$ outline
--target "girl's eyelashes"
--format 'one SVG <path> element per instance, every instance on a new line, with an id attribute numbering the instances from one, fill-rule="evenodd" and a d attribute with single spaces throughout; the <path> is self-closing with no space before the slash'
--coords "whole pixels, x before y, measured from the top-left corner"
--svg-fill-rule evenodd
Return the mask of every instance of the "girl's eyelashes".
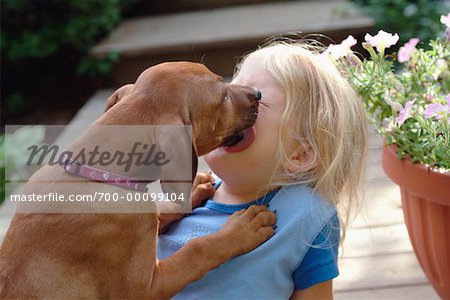
<path id="1" fill-rule="evenodd" d="M 262 99 L 259 101 L 259 105 L 262 105 L 268 107 L 268 102 L 266 100 Z"/>

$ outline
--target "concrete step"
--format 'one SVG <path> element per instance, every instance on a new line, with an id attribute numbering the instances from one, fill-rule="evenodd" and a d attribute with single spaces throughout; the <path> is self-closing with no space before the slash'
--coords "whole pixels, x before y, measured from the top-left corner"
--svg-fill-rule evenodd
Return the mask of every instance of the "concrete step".
<path id="1" fill-rule="evenodd" d="M 180 12 L 194 11 L 215 9 L 218 8 L 234 6 L 251 5 L 274 2 L 281 2 L 284 0 L 213 0 L 215 1 L 207 0 L 178 0 L 174 1 L 160 0 L 153 0 L 151 1 L 142 1 L 133 5 L 132 11 L 132 15 L 142 16 Z"/>
<path id="2" fill-rule="evenodd" d="M 117 52 L 122 55 L 112 75 L 116 85 L 133 82 L 142 71 L 150 66 L 164 61 L 183 60 L 202 62 L 213 71 L 224 76 L 230 76 L 233 72 L 237 59 L 245 53 L 254 49 L 270 36 L 301 32 L 302 37 L 314 33 L 324 34 L 336 41 L 340 41 L 350 34 L 361 38 L 363 34 L 372 28 L 373 20 L 363 14 L 347 0 L 337 0 L 333 1 L 295 1 L 231 7 L 200 11 L 125 20 L 109 37 L 99 43 L 92 51 L 92 55 L 99 57 L 111 52 Z M 321 41 L 327 43 L 326 39 Z"/>

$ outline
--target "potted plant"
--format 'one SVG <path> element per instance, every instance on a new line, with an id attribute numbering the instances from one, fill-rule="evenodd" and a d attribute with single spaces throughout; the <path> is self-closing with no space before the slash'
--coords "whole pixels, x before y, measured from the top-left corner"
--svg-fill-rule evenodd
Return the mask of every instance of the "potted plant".
<path id="1" fill-rule="evenodd" d="M 351 49 L 357 42 L 351 35 L 339 45 L 330 45 L 324 54 L 336 63 L 365 103 L 369 117 L 385 141 L 382 156 L 382 163 L 385 173 L 400 186 L 405 221 L 415 253 L 427 277 L 441 298 L 450 298 L 450 127 L 450 15 L 440 17 L 441 21 L 447 27 L 444 35 L 430 42 L 428 49 L 421 48 L 419 39 L 413 38 L 400 48 L 398 53 L 385 54 L 385 50 L 398 42 L 399 36 L 382 31 L 374 36 L 367 34 L 362 45 L 369 53 L 369 58 L 361 60 Z"/>

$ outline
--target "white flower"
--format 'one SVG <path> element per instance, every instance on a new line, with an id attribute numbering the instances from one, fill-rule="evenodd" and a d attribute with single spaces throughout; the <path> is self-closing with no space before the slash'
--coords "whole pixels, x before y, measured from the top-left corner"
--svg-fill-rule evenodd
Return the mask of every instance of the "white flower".
<path id="1" fill-rule="evenodd" d="M 325 53 L 327 53 L 331 55 L 336 60 L 342 57 L 344 57 L 351 53 L 352 53 L 351 47 L 355 45 L 356 45 L 357 41 L 352 35 L 349 35 L 348 37 L 339 44 L 336 45 L 332 44 L 325 50 Z"/>
<path id="2" fill-rule="evenodd" d="M 378 52 L 383 53 L 385 49 L 390 47 L 394 45 L 398 42 L 399 38 L 398 34 L 393 35 L 382 30 L 381 30 L 374 36 L 372 36 L 368 34 L 365 35 L 365 39 L 371 46 L 376 47 Z"/>
<path id="3" fill-rule="evenodd" d="M 447 28 L 450 28 L 450 13 L 448 14 L 445 16 L 446 15 L 442 15 L 440 19 L 441 23 L 445 24 Z"/>

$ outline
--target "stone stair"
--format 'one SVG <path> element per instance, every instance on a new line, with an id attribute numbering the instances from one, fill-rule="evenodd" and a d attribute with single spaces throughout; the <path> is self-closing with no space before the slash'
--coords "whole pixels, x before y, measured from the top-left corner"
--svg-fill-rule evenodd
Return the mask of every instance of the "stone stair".
<path id="1" fill-rule="evenodd" d="M 311 34 L 323 34 L 335 41 L 339 42 L 350 34 L 361 38 L 363 34 L 372 28 L 373 20 L 363 14 L 347 0 L 322 1 L 296 1 L 268 3 L 256 5 L 237 6 L 198 11 L 144 17 L 126 20 L 108 37 L 92 49 L 92 56 L 100 57 L 112 52 L 120 53 L 120 59 L 113 72 L 113 84 L 118 85 L 133 82 L 142 71 L 150 66 L 164 61 L 185 60 L 202 62 L 213 71 L 223 76 L 230 76 L 239 57 L 245 53 L 254 49 L 269 37 L 274 35 L 300 33 L 304 38 Z M 321 38 L 321 42 L 328 44 L 329 39 Z"/>
<path id="2" fill-rule="evenodd" d="M 130 14 L 133 16 L 144 16 L 162 14 L 175 13 L 191 11 L 195 11 L 215 9 L 219 8 L 235 6 L 254 5 L 267 3 L 282 2 L 287 0 L 212 0 L 153 0 L 149 1 L 143 1 L 135 3 Z"/>

